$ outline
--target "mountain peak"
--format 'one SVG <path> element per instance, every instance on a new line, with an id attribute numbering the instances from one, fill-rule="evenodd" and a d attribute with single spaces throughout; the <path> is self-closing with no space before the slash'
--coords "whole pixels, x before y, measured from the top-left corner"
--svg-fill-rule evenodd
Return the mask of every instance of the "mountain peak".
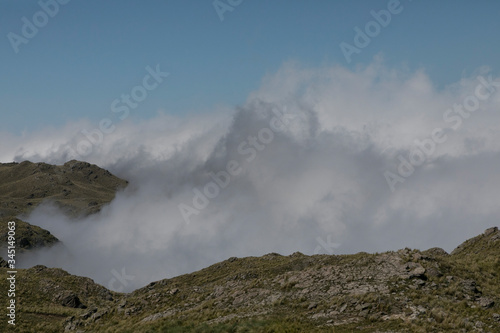
<path id="1" fill-rule="evenodd" d="M 451 255 L 469 255 L 473 254 L 476 255 L 481 253 L 486 254 L 493 252 L 500 254 L 500 232 L 498 227 L 492 227 L 487 229 L 481 234 L 465 241 L 452 251 Z"/>
<path id="2" fill-rule="evenodd" d="M 0 217 L 16 216 L 28 213 L 43 202 L 51 201 L 60 207 L 71 216 L 92 214 L 99 211 L 102 206 L 110 202 L 114 197 L 116 191 L 127 186 L 128 182 L 113 175 L 108 171 L 90 163 L 73 160 L 61 166 L 52 165 L 44 163 L 34 163 L 27 161 L 19 163 L 10 163 L 0 164 L 0 212 Z"/>

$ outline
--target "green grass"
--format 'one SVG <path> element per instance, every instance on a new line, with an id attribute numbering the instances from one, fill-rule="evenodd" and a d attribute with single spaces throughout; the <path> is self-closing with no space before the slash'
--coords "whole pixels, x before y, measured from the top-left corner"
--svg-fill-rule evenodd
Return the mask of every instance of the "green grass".
<path id="1" fill-rule="evenodd" d="M 71 161 L 59 166 L 42 163 L 33 163 L 26 161 L 21 163 L 14 163 L 0 164 L 0 217 L 26 215 L 42 202 L 51 202 L 65 210 L 69 214 L 75 216 L 83 214 L 90 214 L 96 212 L 104 205 L 110 202 L 114 197 L 117 190 L 127 186 L 127 182 L 114 176 L 107 171 L 89 163 L 75 161 Z"/>

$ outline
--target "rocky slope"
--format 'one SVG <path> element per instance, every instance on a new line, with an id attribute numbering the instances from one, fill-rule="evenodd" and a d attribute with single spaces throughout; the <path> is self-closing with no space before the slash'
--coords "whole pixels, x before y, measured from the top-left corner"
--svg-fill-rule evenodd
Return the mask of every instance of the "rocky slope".
<path id="1" fill-rule="evenodd" d="M 97 212 L 105 205 L 112 201 L 115 195 L 116 191 L 127 186 L 127 182 L 96 166 L 88 163 L 73 160 L 60 166 L 51 165 L 43 163 L 33 163 L 29 162 L 0 164 L 0 247 L 4 247 L 7 237 L 7 221 L 17 220 L 17 231 L 18 249 L 23 250 L 31 249 L 36 247 L 49 246 L 59 241 L 48 231 L 23 221 L 32 210 L 43 202 L 50 202 L 59 207 L 70 216 L 87 215 Z"/>
<path id="2" fill-rule="evenodd" d="M 354 255 L 322 255 L 308 256 L 298 253 L 287 256 L 272 253 L 262 257 L 232 258 L 197 272 L 156 282 L 129 294 L 114 293 L 94 283 L 89 279 L 72 276 L 61 270 L 41 266 L 19 271 L 18 278 L 20 308 L 18 329 L 23 332 L 61 332 L 65 331 L 86 332 L 500 332 L 500 230 L 492 227 L 480 235 L 465 242 L 450 254 L 438 248 L 423 251 L 406 249 L 378 254 L 359 253 Z M 7 288 L 6 280 L 1 279 L 0 290 Z"/>
<path id="3" fill-rule="evenodd" d="M 7 222 L 12 221 L 16 222 L 16 248 L 21 251 L 26 250 L 30 250 L 36 248 L 51 246 L 60 241 L 48 231 L 40 227 L 28 223 L 17 218 L 8 218 L 6 219 L 1 219 L 0 230 L 0 247 L 4 247 L 8 242 L 8 231 Z"/>
<path id="4" fill-rule="evenodd" d="M 126 186 L 127 182 L 113 175 L 106 170 L 85 162 L 73 161 L 60 166 L 43 163 L 33 163 L 29 162 L 0 164 L 0 218 L 29 213 L 34 208 L 42 202 L 50 201 L 64 209 L 70 215 L 90 214 L 96 212 L 104 205 L 110 202 L 114 197 L 117 190 Z"/>

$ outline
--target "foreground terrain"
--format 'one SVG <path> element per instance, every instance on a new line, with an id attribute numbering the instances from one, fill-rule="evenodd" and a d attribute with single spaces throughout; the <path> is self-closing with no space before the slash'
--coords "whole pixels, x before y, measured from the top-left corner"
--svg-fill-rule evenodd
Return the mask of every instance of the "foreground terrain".
<path id="1" fill-rule="evenodd" d="M 408 249 L 375 254 L 361 253 L 350 255 L 320 255 L 308 256 L 298 253 L 287 256 L 272 253 L 261 257 L 231 258 L 197 272 L 155 282 L 128 294 L 113 292 L 87 278 L 74 276 L 60 269 L 41 266 L 18 270 L 16 281 L 17 314 L 15 330 L 3 319 L 0 323 L 0 332 L 274 332 L 500 332 L 500 230 L 491 227 L 482 234 L 463 243 L 450 254 L 439 248 L 424 251 Z M 48 199 L 72 216 L 94 213 L 112 200 L 116 191 L 128 184 L 104 170 L 84 162 L 71 161 L 62 166 L 25 162 L 18 164 L 0 165 L 0 239 L 6 238 L 6 221 L 16 219 L 21 250 L 30 251 L 59 242 L 50 232 L 16 218 L 25 216 L 35 207 Z M 5 296 L 8 287 L 6 262 L 0 259 L 0 291 Z"/>
<path id="2" fill-rule="evenodd" d="M 129 294 L 116 293 L 96 284 L 90 279 L 71 275 L 60 269 L 38 266 L 18 272 L 18 313 L 17 330 L 23 332 L 287 332 L 500 332 L 500 230 L 492 228 L 465 242 L 450 254 L 438 248 L 422 251 L 406 249 L 378 254 L 332 255 L 308 256 L 298 253 L 287 256 L 269 254 L 262 257 L 231 258 L 194 273 L 152 283 Z M 4 278 L 0 282 L 0 290 L 7 290 L 7 282 Z M 4 277 L 7 268 L 1 268 Z"/>

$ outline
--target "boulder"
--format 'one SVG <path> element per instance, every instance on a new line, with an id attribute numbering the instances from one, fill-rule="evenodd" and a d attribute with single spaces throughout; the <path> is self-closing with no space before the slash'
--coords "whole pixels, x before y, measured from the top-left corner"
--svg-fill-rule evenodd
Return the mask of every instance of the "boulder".
<path id="1" fill-rule="evenodd" d="M 54 296 L 54 300 L 61 305 L 66 307 L 75 308 L 86 308 L 86 306 L 82 304 L 78 296 L 74 293 L 70 291 L 64 291 L 59 293 Z"/>

